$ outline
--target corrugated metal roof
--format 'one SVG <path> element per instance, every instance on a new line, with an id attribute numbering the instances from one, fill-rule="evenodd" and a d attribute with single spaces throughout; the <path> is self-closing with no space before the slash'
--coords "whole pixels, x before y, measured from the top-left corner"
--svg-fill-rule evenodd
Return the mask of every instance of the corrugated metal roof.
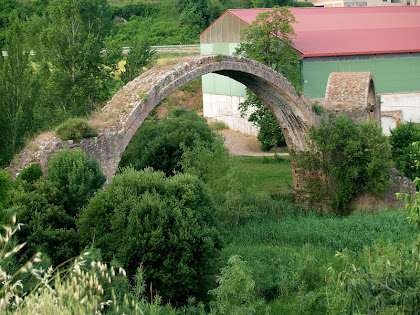
<path id="1" fill-rule="evenodd" d="M 420 52 L 420 7 L 410 6 L 403 6 L 399 7 L 356 7 L 334 8 L 290 8 L 297 22 L 294 26 L 297 37 L 293 39 L 295 49 L 302 53 L 302 57 L 339 56 L 344 55 L 379 54 L 413 52 Z M 225 11 L 232 14 L 247 24 L 251 24 L 260 13 L 271 9 L 232 9 Z"/>

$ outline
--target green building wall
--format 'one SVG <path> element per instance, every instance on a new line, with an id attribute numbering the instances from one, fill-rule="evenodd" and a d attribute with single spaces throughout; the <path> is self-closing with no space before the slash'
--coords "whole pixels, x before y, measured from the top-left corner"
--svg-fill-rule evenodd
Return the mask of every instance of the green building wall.
<path id="1" fill-rule="evenodd" d="M 304 92 L 307 96 L 312 98 L 325 97 L 325 92 L 329 74 L 332 72 L 363 72 L 368 71 L 373 73 L 375 80 L 376 93 L 395 93 L 420 91 L 420 57 L 394 57 L 391 55 L 381 55 L 381 57 L 375 56 L 371 56 L 372 59 L 360 60 L 321 61 L 314 61 L 309 58 L 303 60 L 303 78 L 304 82 L 303 87 Z"/>

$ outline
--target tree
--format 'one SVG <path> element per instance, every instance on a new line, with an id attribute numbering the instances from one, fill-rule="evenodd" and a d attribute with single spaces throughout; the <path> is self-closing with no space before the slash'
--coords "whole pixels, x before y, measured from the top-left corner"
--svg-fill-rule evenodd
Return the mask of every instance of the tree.
<path id="1" fill-rule="evenodd" d="M 300 153 L 297 157 L 297 169 L 300 173 L 301 178 L 305 181 L 305 189 L 298 192 L 301 198 L 312 206 L 327 207 L 338 214 L 343 215 L 349 213 L 349 202 L 363 192 L 369 192 L 375 195 L 383 194 L 391 184 L 390 177 L 391 158 L 390 146 L 380 127 L 370 122 L 362 122 L 357 124 L 346 116 L 340 116 L 322 122 L 319 127 L 312 129 L 310 133 L 310 151 Z"/>
<path id="2" fill-rule="evenodd" d="M 208 292 L 216 299 L 210 303 L 212 310 L 211 314 L 256 314 L 255 291 L 255 283 L 252 278 L 250 269 L 245 261 L 242 260 L 240 256 L 234 255 L 229 258 L 227 267 L 221 269 L 220 274 L 217 278 L 218 287 Z"/>
<path id="3" fill-rule="evenodd" d="M 75 227 L 75 218 L 70 215 L 63 206 L 61 192 L 55 187 L 55 183 L 46 179 L 41 178 L 32 184 L 25 182 L 21 182 L 11 193 L 11 205 L 16 213 L 18 222 L 25 222 L 18 234 L 18 238 L 20 242 L 27 242 L 25 248 L 20 255 L 22 261 L 26 261 L 34 254 L 39 251 L 43 252 L 49 256 L 55 266 L 60 263 L 79 254 L 81 249 L 78 236 Z"/>
<path id="4" fill-rule="evenodd" d="M 152 167 L 156 170 L 162 170 L 165 174 L 170 175 L 182 170 L 180 163 L 185 149 L 193 147 L 195 142 L 199 140 L 209 144 L 215 141 L 215 136 L 204 120 L 195 113 L 184 109 L 176 109 L 168 113 L 168 119 L 164 119 L 156 121 L 148 121 L 144 123 L 134 136 L 132 140 L 122 156 L 120 164 L 120 168 L 130 166 L 138 170 L 148 167 Z"/>
<path id="5" fill-rule="evenodd" d="M 106 0 L 51 0 L 48 6 L 47 14 L 42 18 L 34 16 L 31 20 L 31 33 L 29 39 L 31 46 L 35 51 L 39 62 L 47 62 L 50 67 L 51 73 L 46 84 L 48 88 L 49 96 L 54 98 L 55 103 L 60 104 L 63 110 L 74 115 L 86 115 L 93 110 L 95 102 L 103 101 L 103 93 L 107 94 L 105 81 L 109 79 L 109 74 L 113 68 L 107 68 L 104 62 L 104 40 L 112 28 L 111 11 Z"/>
<path id="6" fill-rule="evenodd" d="M 285 7 L 275 7 L 273 10 L 260 13 L 252 24 L 243 29 L 241 36 L 242 43 L 236 49 L 235 53 L 260 62 L 270 67 L 284 75 L 295 88 L 299 92 L 301 89 L 301 80 L 299 56 L 297 52 L 293 49 L 293 43 L 292 39 L 295 34 L 292 23 L 295 23 L 295 19 L 290 10 Z M 284 143 L 284 137 L 278 124 L 273 115 L 258 98 L 247 88 L 248 100 L 240 105 L 240 109 L 244 112 L 251 106 L 255 107 L 258 110 L 248 119 L 260 127 L 259 139 L 262 143 L 262 149 L 268 150 L 276 143 Z M 273 138 L 278 136 L 277 141 Z"/>
<path id="7" fill-rule="evenodd" d="M 147 66 L 153 65 L 154 57 L 156 51 L 151 48 L 147 39 L 144 38 L 140 41 L 136 39 L 129 52 L 126 57 L 125 70 L 121 75 L 121 79 L 125 84 L 129 82 L 138 76 L 144 71 Z"/>
<path id="8" fill-rule="evenodd" d="M 48 179 L 52 182 L 59 192 L 61 196 L 61 202 L 69 215 L 75 217 L 79 209 L 87 204 L 89 200 L 102 186 L 105 181 L 105 177 L 103 174 L 98 162 L 94 159 L 88 159 L 87 155 L 79 149 L 71 151 L 67 148 L 61 152 L 52 156 L 47 168 L 48 174 Z"/>
<path id="9" fill-rule="evenodd" d="M 5 40 L 6 36 L 5 31 L 9 23 L 9 17 L 11 13 L 16 6 L 16 1 L 12 0 L 0 0 L 0 48 L 4 48 Z"/>
<path id="10" fill-rule="evenodd" d="M 6 33 L 6 49 L 9 55 L 1 57 L 0 64 L 0 126 L 2 126 L 2 135 L 0 138 L 0 166 L 7 165 L 13 156 L 23 145 L 23 139 L 27 134 L 31 127 L 33 106 L 36 101 L 37 92 L 36 94 L 37 85 L 34 77 L 33 70 L 29 62 L 29 54 L 25 52 L 23 47 L 24 37 L 22 24 L 17 16 L 17 12 L 15 10 L 10 17 L 10 25 Z"/>
<path id="11" fill-rule="evenodd" d="M 300 90 L 301 81 L 300 74 L 299 55 L 293 48 L 293 38 L 295 34 L 293 27 L 293 23 L 295 23 L 295 18 L 288 7 L 276 7 L 272 10 L 260 13 L 254 21 L 241 32 L 241 41 L 235 53 L 260 62 L 272 68 L 285 76 L 297 90 Z"/>
<path id="12" fill-rule="evenodd" d="M 151 169 L 136 171 L 127 168 L 122 174 L 116 175 L 108 186 L 94 197 L 82 214 L 78 225 L 80 234 L 86 245 L 93 241 L 95 246 L 100 249 L 105 260 L 109 261 L 115 258 L 127 271 L 130 278 L 135 275 L 138 268 L 143 265 L 147 285 L 158 291 L 161 296 L 174 302 L 185 302 L 190 295 L 206 295 L 209 282 L 212 277 L 222 243 L 221 237 L 216 225 L 213 205 L 204 185 L 197 177 L 187 174 L 177 174 L 167 179 L 163 172 L 155 172 Z"/>

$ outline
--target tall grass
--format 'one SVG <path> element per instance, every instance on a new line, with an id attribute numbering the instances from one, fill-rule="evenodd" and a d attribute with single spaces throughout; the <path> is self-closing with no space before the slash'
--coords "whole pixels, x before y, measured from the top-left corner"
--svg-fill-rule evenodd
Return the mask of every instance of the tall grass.
<path id="1" fill-rule="evenodd" d="M 407 224 L 406 219 L 407 214 L 402 211 L 391 211 L 375 213 L 359 213 L 343 218 L 322 215 L 314 212 L 303 212 L 291 202 L 284 200 L 264 204 L 261 208 L 263 212 L 260 216 L 242 225 L 233 226 L 230 230 L 228 244 L 221 254 L 224 262 L 232 255 L 239 255 L 248 262 L 251 268 L 257 296 L 265 299 L 273 312 L 285 314 L 305 313 L 312 314 L 323 314 L 327 311 L 325 291 L 328 267 L 332 266 L 337 270 L 343 270 L 342 262 L 334 258 L 338 250 L 350 253 L 361 264 L 368 264 L 369 251 L 375 251 L 389 243 L 402 247 L 412 243 L 416 239 L 416 234 L 413 228 Z"/>

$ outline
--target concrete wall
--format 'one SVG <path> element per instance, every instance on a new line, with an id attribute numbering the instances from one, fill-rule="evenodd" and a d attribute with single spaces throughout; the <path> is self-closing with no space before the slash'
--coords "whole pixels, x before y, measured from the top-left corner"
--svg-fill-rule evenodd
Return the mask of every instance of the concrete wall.
<path id="1" fill-rule="evenodd" d="M 252 108 L 248 110 L 246 116 L 242 118 L 238 107 L 241 102 L 245 101 L 245 97 L 224 95 L 208 94 L 203 93 L 203 115 L 210 121 L 219 121 L 223 122 L 231 129 L 239 132 L 256 136 L 258 133 L 258 128 L 251 123 L 247 119 L 253 111 Z"/>
<path id="2" fill-rule="evenodd" d="M 393 129 L 401 123 L 411 121 L 416 122 L 420 122 L 420 90 L 419 92 L 405 93 L 387 93 L 381 94 L 382 110 L 382 126 L 385 134 L 390 135 L 389 129 Z"/>

